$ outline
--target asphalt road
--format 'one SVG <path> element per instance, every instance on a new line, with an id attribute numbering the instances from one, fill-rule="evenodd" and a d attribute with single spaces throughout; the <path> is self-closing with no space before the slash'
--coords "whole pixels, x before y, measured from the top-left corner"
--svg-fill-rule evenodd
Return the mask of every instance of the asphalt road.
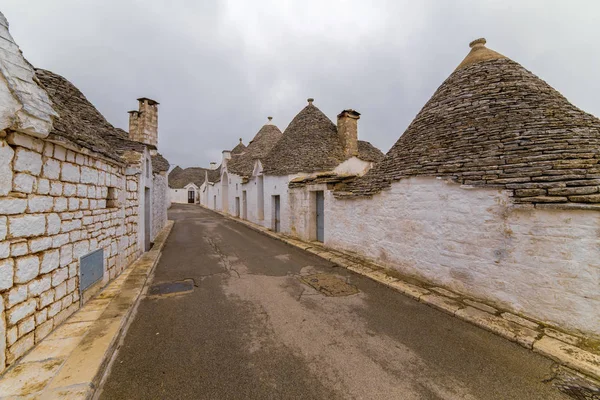
<path id="1" fill-rule="evenodd" d="M 101 399 L 517 399 L 570 399 L 544 381 L 552 374 L 552 362 L 499 337 L 408 298 L 390 289 L 248 228 L 214 213 L 192 205 L 173 205 L 169 217 L 176 221 L 154 276 L 153 283 L 192 279 L 196 285 L 192 292 L 175 296 L 144 297 L 101 393 Z M 315 273 L 334 274 L 359 289 L 359 294 L 340 297 L 328 297 L 300 281 L 299 277 Z"/>

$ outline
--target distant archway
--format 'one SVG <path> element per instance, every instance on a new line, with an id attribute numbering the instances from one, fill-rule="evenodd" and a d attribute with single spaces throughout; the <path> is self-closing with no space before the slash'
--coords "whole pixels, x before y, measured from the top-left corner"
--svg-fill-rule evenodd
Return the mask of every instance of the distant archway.
<path id="1" fill-rule="evenodd" d="M 222 188 L 221 194 L 222 198 L 222 211 L 226 213 L 228 213 L 229 209 L 228 208 L 228 187 L 229 181 L 227 172 L 224 172 L 224 173 L 221 180 Z"/>

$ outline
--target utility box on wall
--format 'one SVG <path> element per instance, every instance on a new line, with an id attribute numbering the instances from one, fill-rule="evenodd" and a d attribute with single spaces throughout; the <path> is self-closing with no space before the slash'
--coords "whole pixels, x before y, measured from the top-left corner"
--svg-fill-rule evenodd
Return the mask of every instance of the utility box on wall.
<path id="1" fill-rule="evenodd" d="M 101 248 L 80 258 L 80 292 L 83 293 L 88 288 L 103 278 L 104 272 L 104 249 Z"/>

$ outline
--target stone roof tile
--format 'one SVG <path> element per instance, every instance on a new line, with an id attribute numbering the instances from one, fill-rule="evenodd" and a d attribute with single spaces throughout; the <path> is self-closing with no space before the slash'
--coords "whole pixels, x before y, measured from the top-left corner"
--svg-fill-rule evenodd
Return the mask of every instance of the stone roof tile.
<path id="1" fill-rule="evenodd" d="M 241 176 L 250 177 L 253 171 L 255 160 L 264 159 L 277 142 L 281 138 L 282 134 L 278 127 L 272 124 L 266 124 L 259 130 L 253 139 L 246 148 L 244 152 L 228 161 L 227 166 L 228 171 Z"/>
<path id="2" fill-rule="evenodd" d="M 194 183 L 198 188 L 204 183 L 207 169 L 199 167 L 191 167 L 184 169 L 177 167 L 168 175 L 168 181 L 169 187 L 175 189 L 179 189 L 183 188 L 189 184 Z"/>
<path id="3" fill-rule="evenodd" d="M 122 161 L 121 156 L 126 151 L 130 150 L 143 152 L 146 147 L 143 143 L 128 140 L 128 133 L 110 124 L 104 117 L 87 99 L 80 90 L 63 77 L 43 69 L 36 69 L 36 76 L 50 97 L 53 106 L 60 116 L 55 120 L 49 137 L 58 136 L 66 139 L 78 145 L 96 152 L 113 159 Z"/>
<path id="4" fill-rule="evenodd" d="M 438 176 L 450 178 L 462 184 L 479 186 L 502 187 L 512 191 L 516 201 L 530 203 L 553 202 L 598 202 L 598 179 L 600 175 L 600 120 L 576 107 L 552 87 L 517 63 L 497 53 L 485 52 L 482 41 L 475 41 L 479 49 L 469 54 L 463 62 L 437 90 L 381 162 L 377 164 L 363 177 L 352 182 L 340 196 L 369 196 L 389 187 L 393 181 L 412 176 Z M 476 56 L 481 51 L 482 57 Z"/>

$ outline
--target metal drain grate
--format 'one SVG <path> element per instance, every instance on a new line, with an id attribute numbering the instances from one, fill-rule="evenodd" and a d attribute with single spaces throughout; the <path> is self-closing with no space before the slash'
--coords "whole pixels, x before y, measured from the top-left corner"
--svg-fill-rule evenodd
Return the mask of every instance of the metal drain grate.
<path id="1" fill-rule="evenodd" d="M 167 282 L 159 283 L 151 286 L 148 291 L 148 296 L 159 296 L 172 295 L 186 293 L 193 291 L 194 287 L 194 283 L 193 280 L 183 280 L 185 281 Z"/>
<path id="2" fill-rule="evenodd" d="M 327 274 L 315 274 L 313 275 L 306 276 L 299 278 L 302 282 L 314 288 L 325 295 L 334 297 L 341 296 L 347 296 L 355 294 L 360 291 L 354 286 L 333 275 Z"/>

